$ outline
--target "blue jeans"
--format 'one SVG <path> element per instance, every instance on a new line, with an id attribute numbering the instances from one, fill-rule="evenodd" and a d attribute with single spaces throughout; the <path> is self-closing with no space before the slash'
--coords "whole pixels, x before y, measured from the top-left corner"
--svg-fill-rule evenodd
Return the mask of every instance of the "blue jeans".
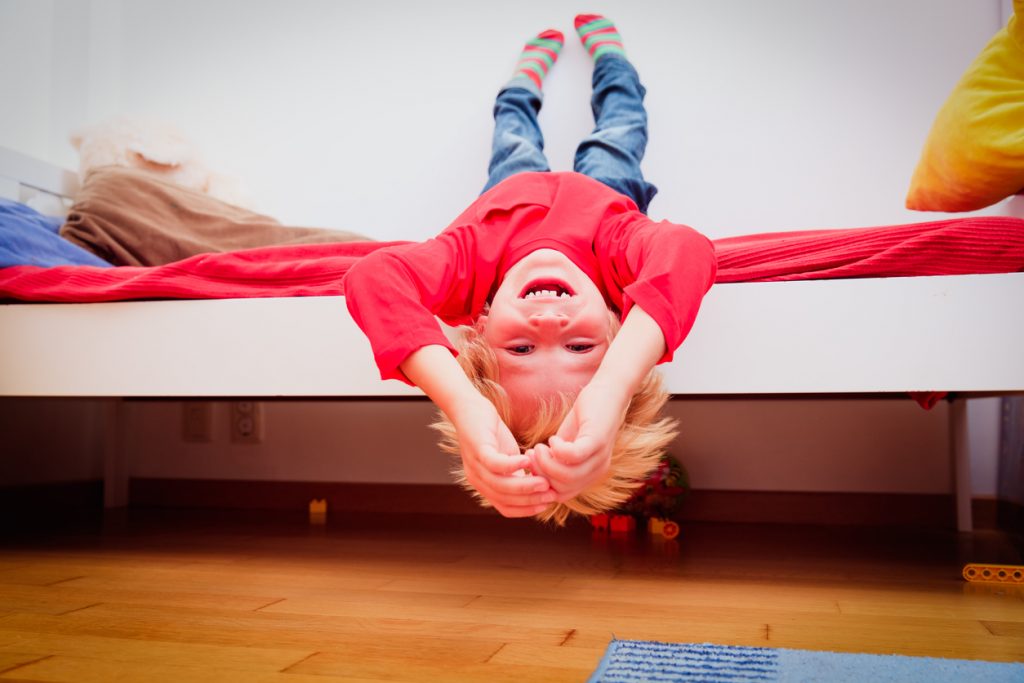
<path id="1" fill-rule="evenodd" d="M 596 61 L 593 74 L 593 93 L 591 102 L 595 123 L 595 130 L 581 142 L 575 155 L 574 170 L 591 177 L 634 200 L 642 212 L 646 213 L 649 203 L 658 189 L 643 179 L 640 167 L 647 143 L 647 115 L 643 105 L 645 90 L 634 67 L 625 59 L 612 55 L 605 55 Z M 494 109 L 495 125 L 488 179 L 484 192 L 515 173 L 530 171 L 551 171 L 543 150 L 543 138 L 537 118 L 543 100 L 541 91 L 527 77 L 514 80 L 498 94 Z"/>

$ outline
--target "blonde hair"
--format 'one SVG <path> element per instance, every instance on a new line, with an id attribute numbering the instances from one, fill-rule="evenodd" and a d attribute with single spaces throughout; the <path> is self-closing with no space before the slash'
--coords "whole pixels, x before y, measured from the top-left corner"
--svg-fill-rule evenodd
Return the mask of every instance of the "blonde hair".
<path id="1" fill-rule="evenodd" d="M 678 433 L 676 420 L 658 415 L 669 398 L 658 373 L 652 369 L 632 398 L 612 449 L 609 473 L 603 480 L 569 501 L 556 503 L 534 517 L 562 526 L 571 513 L 590 515 L 614 509 L 626 501 L 658 465 L 668 446 Z M 478 391 L 494 405 L 500 417 L 510 428 L 523 451 L 547 440 L 556 432 L 571 407 L 574 397 L 562 394 L 543 401 L 538 409 L 525 424 L 511 425 L 512 409 L 508 395 L 498 382 L 498 362 L 494 351 L 475 328 L 463 327 L 456 342 L 459 353 L 458 362 Z M 458 483 L 473 494 L 484 507 L 491 506 L 467 480 L 462 465 L 456 427 L 439 411 L 437 421 L 431 425 L 441 435 L 439 444 L 442 450 L 456 457 L 453 473 Z M 612 313 L 612 337 L 618 331 L 618 322 Z"/>

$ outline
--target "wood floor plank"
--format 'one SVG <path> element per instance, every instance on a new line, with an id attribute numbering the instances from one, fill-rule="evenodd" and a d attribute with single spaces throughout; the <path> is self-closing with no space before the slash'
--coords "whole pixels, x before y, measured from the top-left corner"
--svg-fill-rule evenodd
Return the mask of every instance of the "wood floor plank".
<path id="1" fill-rule="evenodd" d="M 983 620 L 979 623 L 991 633 L 996 636 L 1001 636 L 1016 639 L 1024 639 L 1024 618 L 1019 620 L 1010 622 L 1003 621 Z"/>
<path id="2" fill-rule="evenodd" d="M 87 607 L 98 602 L 76 595 L 70 595 L 51 592 L 51 588 L 38 586 L 21 586 L 15 587 L 0 585 L 0 614 L 15 612 L 35 612 L 56 615 Z"/>
<path id="3" fill-rule="evenodd" d="M 495 683 L 522 683 L 526 681 L 541 683 L 563 683 L 569 681 L 579 682 L 582 672 L 561 667 L 491 662 L 472 662 L 435 660 L 425 657 L 407 661 L 381 660 L 361 657 L 355 658 L 325 652 L 310 658 L 288 672 L 303 673 L 324 676 L 360 677 L 374 680 L 411 682 L 426 681 L 444 681 L 454 683 L 489 681 Z"/>
<path id="4" fill-rule="evenodd" d="M 225 595 L 214 593 L 193 593 L 171 590 L 120 590 L 112 587 L 105 589 L 83 588 L 81 583 L 68 582 L 52 586 L 0 586 L 0 610 L 38 612 L 50 614 L 60 614 L 100 603 L 115 601 L 157 606 L 217 607 L 227 609 L 254 610 L 280 599 L 272 596 L 253 596 Z"/>
<path id="5" fill-rule="evenodd" d="M 37 651 L 0 651 L 0 674 L 7 672 L 13 672 L 27 664 L 49 656 L 49 653 Z"/>
<path id="6" fill-rule="evenodd" d="M 257 572 L 241 567 L 228 571 L 222 567 L 194 566 L 174 570 L 156 569 L 139 569 L 128 572 L 94 574 L 77 579 L 73 584 L 79 587 L 112 590 L 123 589 L 127 590 L 146 591 L 169 586 L 174 590 L 185 592 L 206 592 L 213 591 L 221 594 L 285 596 L 353 589 L 373 589 L 387 584 L 391 579 L 380 575 L 348 574 L 338 567 L 332 572 Z M 232 576 L 234 580 L 224 581 L 225 574 Z"/>
<path id="7" fill-rule="evenodd" d="M 323 652 L 318 652 L 317 656 L 328 654 L 335 658 L 354 660 L 364 659 L 379 662 L 392 662 L 399 668 L 410 666 L 416 661 L 423 660 L 438 662 L 485 663 L 507 643 L 499 639 L 471 639 L 438 634 L 427 637 L 419 636 L 389 638 L 383 637 L 356 637 L 332 643 Z"/>
<path id="8" fill-rule="evenodd" d="M 295 672 L 274 672 L 264 673 L 198 666 L 185 666 L 167 663 L 156 664 L 103 660 L 94 658 L 54 656 L 27 665 L 5 674 L 0 674 L 0 681 L 16 680 L 58 683 L 109 683 L 114 680 L 120 683 L 152 683 L 156 681 L 173 681 L 177 683 L 324 683 L 335 680 L 345 680 L 349 683 L 360 682 L 327 676 L 307 675 Z M 365 679 L 361 683 L 370 683 Z"/>
<path id="9" fill-rule="evenodd" d="M 311 655 L 314 651 L 306 649 L 256 648 L 240 646 L 218 646 L 199 643 L 179 643 L 162 641 L 150 638 L 115 638 L 100 636 L 53 634 L 42 632 L 0 630 L 0 654 L 15 653 L 29 645 L 35 651 L 51 655 L 156 665 L 171 664 L 186 666 L 206 666 L 230 670 L 270 673 L 283 670 Z"/>
<path id="10" fill-rule="evenodd" d="M 824 650 L 948 658 L 979 659 L 991 661 L 1024 661 L 1024 646 L 1020 639 L 1004 640 L 989 633 L 980 622 L 963 621 L 937 623 L 933 620 L 923 624 L 921 619 L 905 619 L 882 625 L 875 621 L 825 623 L 811 622 L 770 623 L 770 637 L 763 643 L 771 646 L 799 649 Z M 822 646 L 822 629 L 826 629 L 834 643 Z"/>
<path id="11" fill-rule="evenodd" d="M 490 663 L 501 665 L 524 665 L 541 666 L 578 672 L 581 680 L 594 671 L 604 654 L 606 646 L 596 647 L 579 647 L 566 644 L 554 645 L 544 645 L 536 643 L 509 643 L 490 658 Z M 566 640 L 571 640 L 571 634 Z"/>
<path id="12" fill-rule="evenodd" d="M 940 616 L 952 618 L 970 618 L 982 620 L 1024 620 L 1024 603 L 995 596 L 969 596 L 954 592 L 922 592 L 909 590 L 898 594 L 888 591 L 836 592 L 836 603 L 841 613 L 894 618 Z"/>
<path id="13" fill-rule="evenodd" d="M 564 577 L 559 581 L 550 584 L 531 579 L 526 589 L 531 597 L 538 599 L 573 599 L 581 601 L 619 602 L 632 605 L 673 606 L 681 609 L 706 606 L 742 608 L 754 606 L 763 607 L 777 605 L 800 610 L 832 613 L 837 611 L 834 588 L 816 591 L 806 585 L 792 586 L 765 583 L 737 584 L 723 581 L 695 580 L 688 577 L 677 580 L 656 579 L 639 581 L 614 577 L 580 580 L 573 577 Z M 525 582 L 521 576 L 515 579 L 456 581 L 448 577 L 431 576 L 391 582 L 383 588 L 389 591 L 452 592 L 458 589 L 490 597 L 514 599 L 523 595 Z"/>
<path id="14" fill-rule="evenodd" d="M 537 639 L 546 642 L 561 642 L 565 631 L 557 628 L 480 623 L 471 621 L 451 622 L 400 617 L 393 612 L 384 617 L 343 618 L 313 615 L 277 614 L 260 611 L 244 613 L 226 610 L 170 608 L 112 604 L 106 603 L 59 617 L 36 614 L 15 613 L 0 618 L 0 630 L 26 630 L 57 634 L 107 635 L 121 638 L 144 637 L 179 642 L 199 642 L 223 645 L 250 645 L 262 647 L 308 647 L 319 650 L 329 649 L 332 644 L 370 633 L 385 637 L 445 637 L 507 642 Z"/>
<path id="15" fill-rule="evenodd" d="M 6 569 L 0 572 L 0 585 L 50 586 L 79 578 L 83 575 L 78 568 L 72 567 L 37 565 L 28 565 Z"/>

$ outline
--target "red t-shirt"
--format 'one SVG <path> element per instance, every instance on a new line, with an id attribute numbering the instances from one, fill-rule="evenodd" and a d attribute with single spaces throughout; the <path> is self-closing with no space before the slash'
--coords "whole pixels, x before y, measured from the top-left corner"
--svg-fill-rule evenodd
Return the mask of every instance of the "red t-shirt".
<path id="1" fill-rule="evenodd" d="M 645 216 L 629 198 L 588 177 L 574 172 L 517 173 L 482 195 L 439 235 L 431 240 L 380 249 L 358 261 L 347 274 L 344 284 L 348 310 L 370 341 L 382 378 L 409 381 L 398 368 L 412 352 L 426 345 L 439 344 L 454 351 L 434 316 L 451 325 L 470 324 L 481 314 L 511 266 L 530 253 L 542 248 L 557 249 L 589 276 L 623 320 L 635 303 L 656 321 L 664 334 L 667 352 L 659 362 L 669 361 L 692 327 L 702 299 L 714 281 L 716 270 L 714 247 L 706 237 L 688 227 L 663 221 L 657 223 Z"/>

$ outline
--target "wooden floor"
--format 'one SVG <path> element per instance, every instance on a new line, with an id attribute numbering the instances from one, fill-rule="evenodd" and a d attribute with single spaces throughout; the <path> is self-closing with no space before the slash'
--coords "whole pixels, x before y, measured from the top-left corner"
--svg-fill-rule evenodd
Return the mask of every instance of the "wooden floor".
<path id="1" fill-rule="evenodd" d="M 612 637 L 1016 661 L 1024 659 L 1024 591 L 964 583 L 958 574 L 964 561 L 1020 562 L 1018 541 L 993 533 L 959 536 L 952 532 L 723 525 L 686 525 L 678 542 L 594 537 L 584 525 L 555 532 L 527 522 L 488 518 L 437 518 L 349 519 L 318 528 L 284 515 L 136 511 L 78 523 L 62 530 L 28 531 L 19 519 L 0 541 L 0 681 L 287 681 L 585 681 Z"/>

